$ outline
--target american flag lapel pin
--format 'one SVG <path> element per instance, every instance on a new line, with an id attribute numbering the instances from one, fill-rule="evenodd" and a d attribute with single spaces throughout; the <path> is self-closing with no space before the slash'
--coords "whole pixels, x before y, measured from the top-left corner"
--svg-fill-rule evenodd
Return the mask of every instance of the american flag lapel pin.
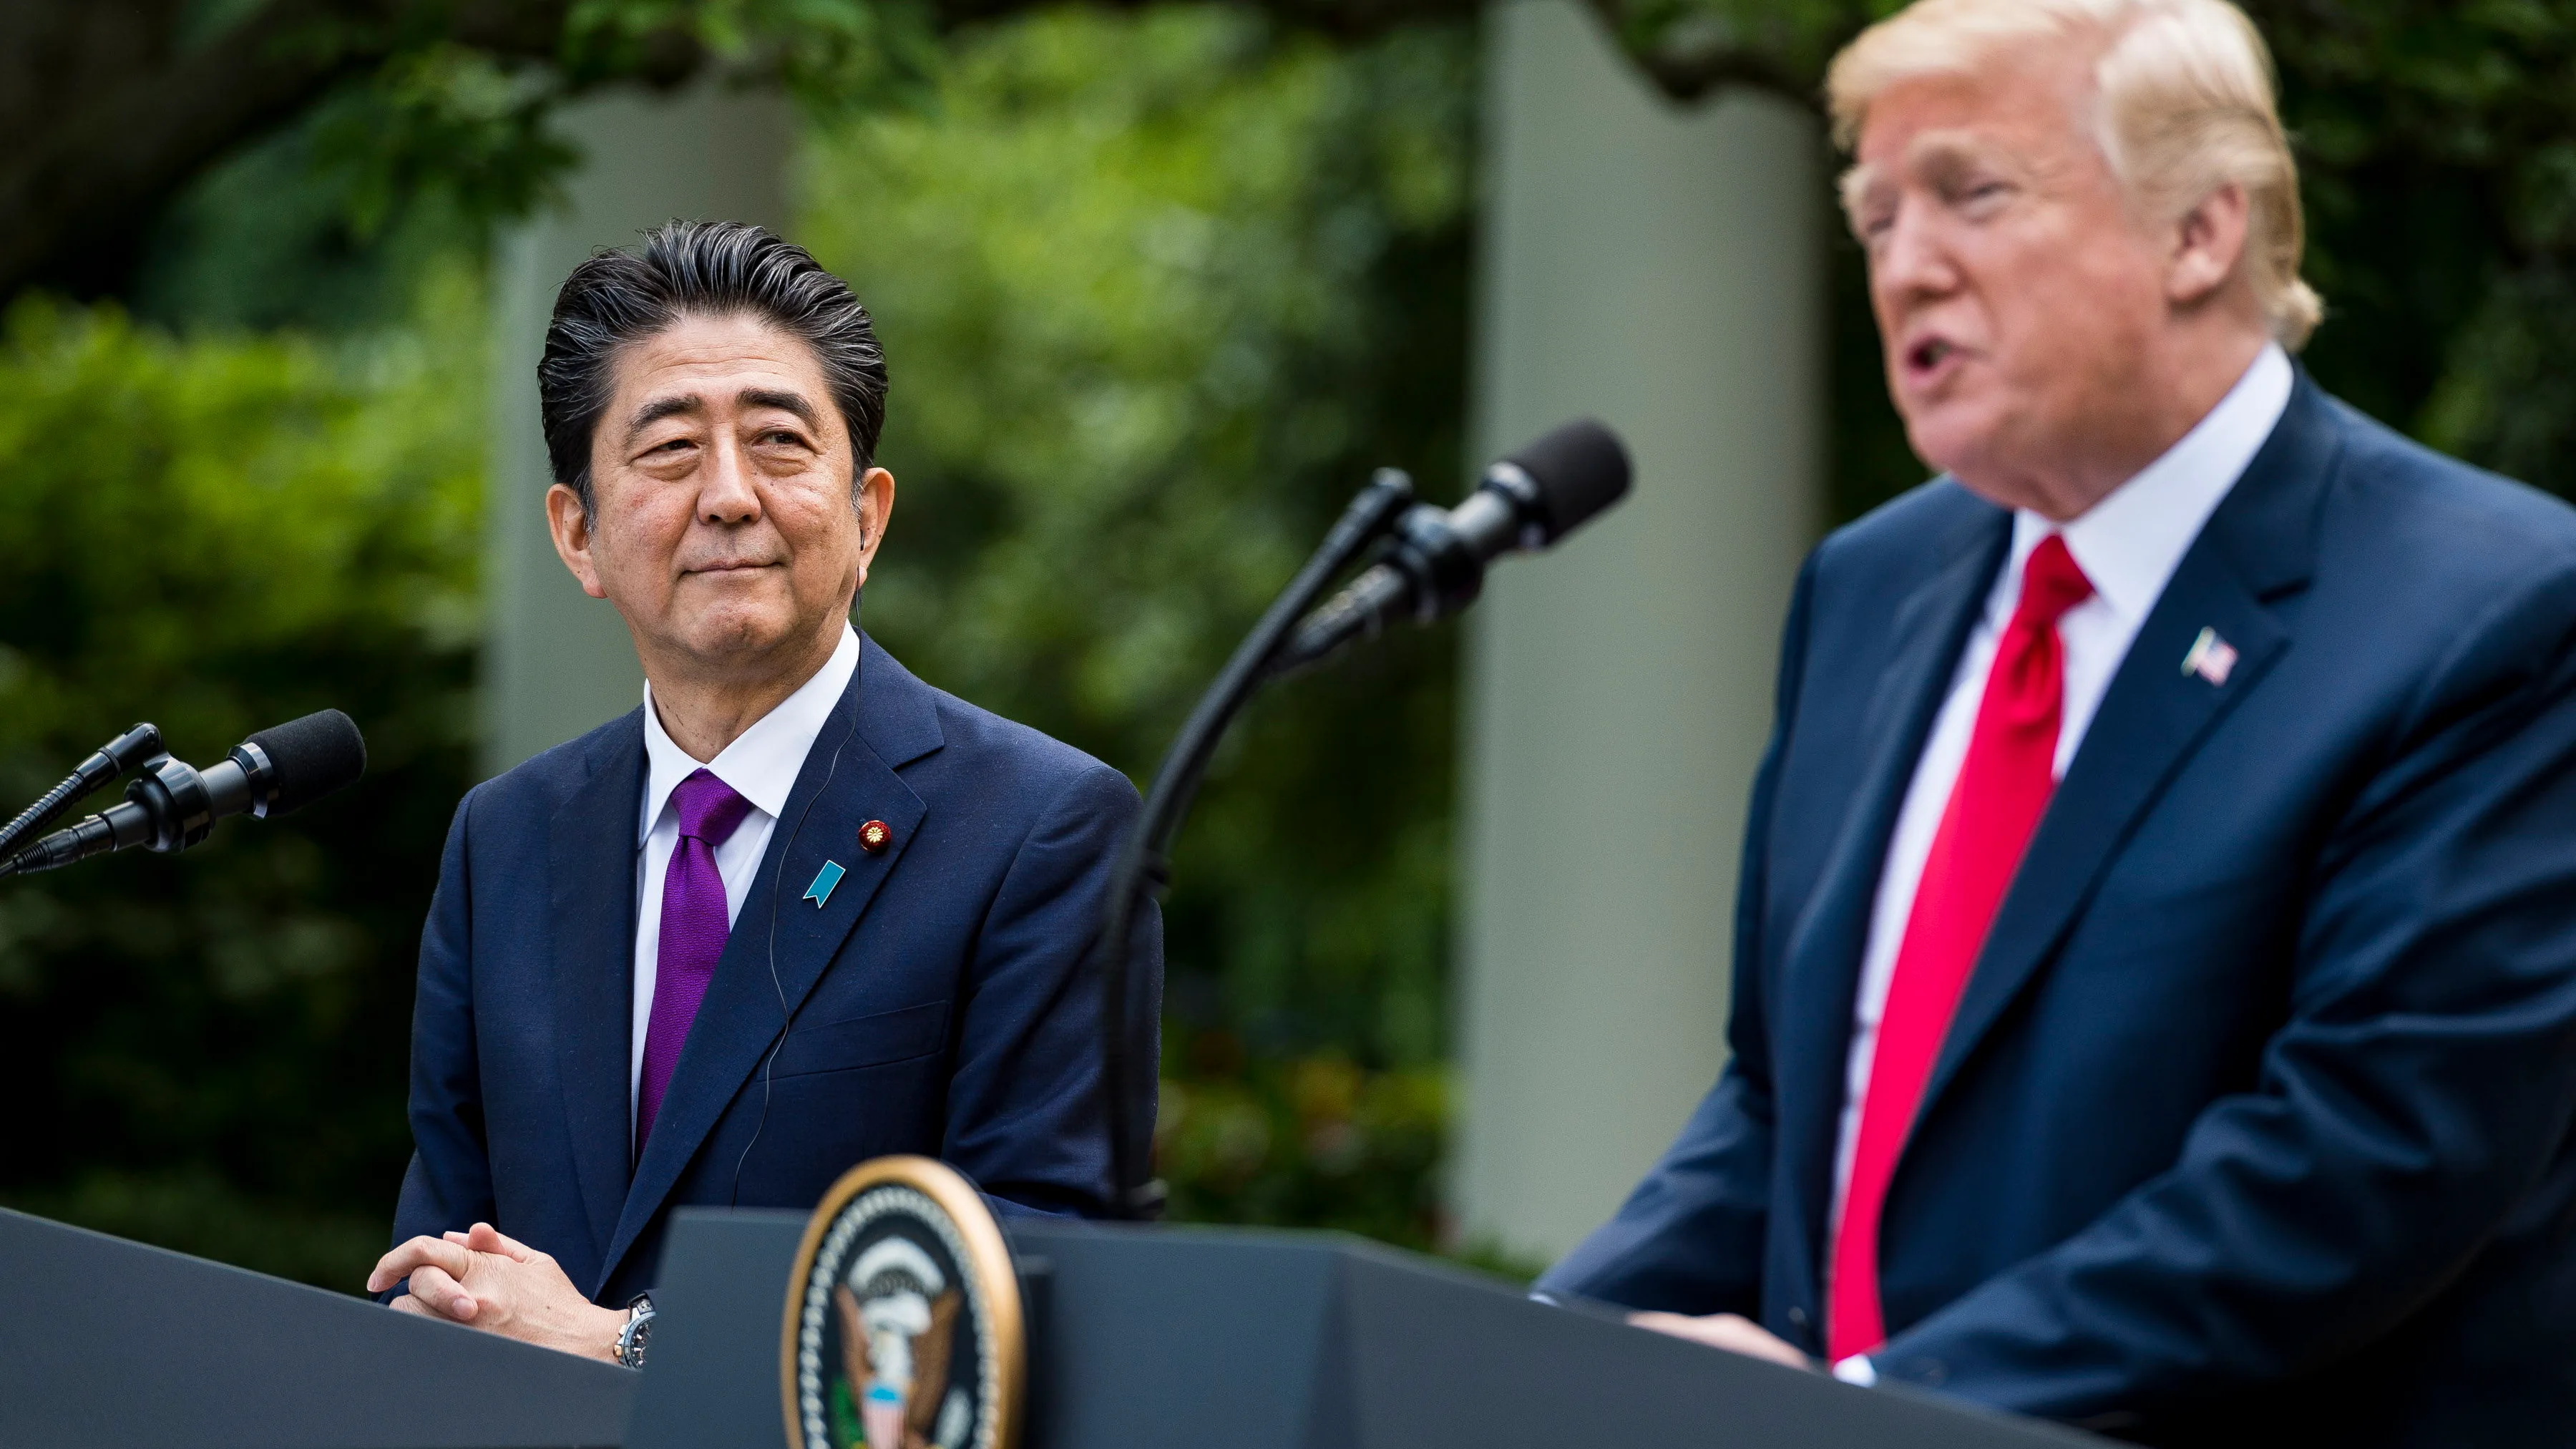
<path id="1" fill-rule="evenodd" d="M 2213 686 L 2224 686 L 2239 656 L 2238 651 L 2218 636 L 2213 628 L 2205 626 L 2198 634 L 2182 661 L 2181 671 L 2184 675 L 2200 677 Z"/>

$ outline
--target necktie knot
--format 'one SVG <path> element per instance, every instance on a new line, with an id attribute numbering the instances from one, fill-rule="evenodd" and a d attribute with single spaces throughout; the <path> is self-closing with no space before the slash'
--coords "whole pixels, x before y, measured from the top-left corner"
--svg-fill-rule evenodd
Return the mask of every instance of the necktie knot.
<path id="1" fill-rule="evenodd" d="M 2040 628 L 2052 628 L 2062 615 L 2094 594 L 2093 585 L 2072 556 L 2060 534 L 2050 534 L 2039 543 L 2026 561 L 2016 621 Z"/>
<path id="2" fill-rule="evenodd" d="M 676 786 L 671 797 L 678 813 L 680 836 L 704 840 L 710 848 L 721 847 L 752 809 L 749 801 L 708 770 L 701 767 Z"/>

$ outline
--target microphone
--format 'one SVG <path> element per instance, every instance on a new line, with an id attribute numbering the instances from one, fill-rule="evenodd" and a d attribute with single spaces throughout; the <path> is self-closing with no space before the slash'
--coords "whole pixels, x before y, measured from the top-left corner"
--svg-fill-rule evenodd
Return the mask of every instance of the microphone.
<path id="1" fill-rule="evenodd" d="M 224 760 L 201 772 L 165 754 L 145 763 L 143 773 L 128 785 L 124 801 L 43 838 L 6 862 L 0 873 L 19 874 L 56 869 L 88 857 L 137 846 L 164 853 L 184 850 L 205 840 L 217 820 L 243 813 L 267 819 L 293 811 L 360 778 L 366 765 L 363 737 L 349 716 L 333 708 L 253 734 Z"/>
<path id="2" fill-rule="evenodd" d="M 1418 504 L 1400 518 L 1385 557 L 1302 621 L 1280 661 L 1281 670 L 1313 663 L 1355 639 L 1375 634 L 1390 618 L 1407 615 L 1425 624 L 1456 612 L 1477 599 L 1487 563 L 1504 553 L 1546 549 L 1625 496 L 1631 481 L 1631 460 L 1617 435 L 1597 420 L 1583 419 L 1560 426 L 1489 467 L 1475 490 L 1453 510 Z"/>

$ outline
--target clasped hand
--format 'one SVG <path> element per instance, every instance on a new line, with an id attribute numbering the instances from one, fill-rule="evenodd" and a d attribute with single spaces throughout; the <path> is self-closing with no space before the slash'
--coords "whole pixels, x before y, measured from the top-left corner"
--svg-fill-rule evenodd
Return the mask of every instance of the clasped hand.
<path id="1" fill-rule="evenodd" d="M 381 1258 L 368 1279 L 368 1292 L 381 1292 L 408 1277 L 408 1291 L 390 1304 L 396 1310 L 463 1324 L 554 1349 L 614 1361 L 625 1314 L 589 1302 L 552 1257 L 505 1236 L 489 1224 L 477 1222 L 469 1231 L 411 1238 Z"/>

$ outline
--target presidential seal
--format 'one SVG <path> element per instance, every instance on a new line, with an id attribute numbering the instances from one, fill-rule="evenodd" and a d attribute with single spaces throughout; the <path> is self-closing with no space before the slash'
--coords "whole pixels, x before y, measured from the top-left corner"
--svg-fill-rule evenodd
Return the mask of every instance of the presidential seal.
<path id="1" fill-rule="evenodd" d="M 1017 1277 L 1007 1246 L 983 1198 L 955 1171 L 927 1157 L 895 1156 L 871 1160 L 848 1173 L 824 1196 L 807 1229 L 790 1279 L 782 1339 L 782 1388 L 790 1449 L 1012 1449 L 1018 1432 L 1025 1363 L 1024 1321 Z"/>

